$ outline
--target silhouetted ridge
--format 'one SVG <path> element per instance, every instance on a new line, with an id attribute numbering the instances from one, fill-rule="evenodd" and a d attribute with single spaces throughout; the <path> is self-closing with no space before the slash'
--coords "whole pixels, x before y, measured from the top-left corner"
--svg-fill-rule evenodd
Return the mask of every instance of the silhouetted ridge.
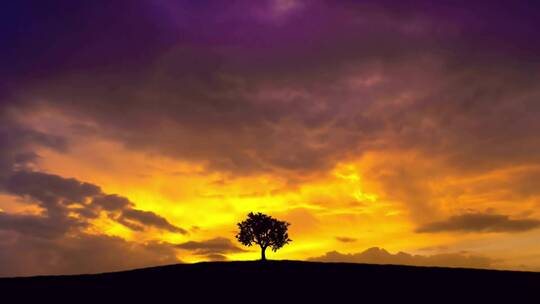
<path id="1" fill-rule="evenodd" d="M 333 301 L 373 298 L 379 300 L 404 299 L 433 301 L 437 299 L 448 299 L 465 300 L 495 298 L 499 300 L 505 298 L 515 301 L 519 298 L 535 299 L 540 282 L 540 273 L 511 271 L 479 270 L 456 268 L 429 267 L 288 261 L 212 262 L 192 264 L 181 264 L 102 274 L 70 276 L 52 276 L 0 279 L 0 290 L 8 297 L 15 295 L 21 299 L 38 296 L 42 299 L 55 299 L 56 303 L 61 300 L 77 299 L 84 295 L 84 300 L 93 299 L 98 300 L 120 298 L 124 301 L 149 297 L 155 301 L 159 299 L 194 299 L 198 301 L 213 300 L 227 301 L 234 300 L 254 301 L 257 297 L 277 301 L 280 296 L 303 301 L 327 299 Z M 373 247 L 371 251 L 382 250 Z"/>

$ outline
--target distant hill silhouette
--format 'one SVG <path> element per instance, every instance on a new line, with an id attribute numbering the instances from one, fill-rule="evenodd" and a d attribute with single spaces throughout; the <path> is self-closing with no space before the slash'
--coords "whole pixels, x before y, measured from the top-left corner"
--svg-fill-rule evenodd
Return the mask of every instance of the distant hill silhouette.
<path id="1" fill-rule="evenodd" d="M 103 301 L 111 304 L 114 299 L 121 303 L 131 300 L 149 300 L 153 303 L 199 303 L 193 301 L 204 301 L 215 300 L 224 303 L 246 302 L 257 303 L 261 302 L 286 303 L 293 301 L 331 301 L 335 303 L 372 303 L 366 300 L 409 302 L 436 302 L 452 300 L 456 303 L 469 303 L 473 301 L 484 304 L 488 300 L 510 300 L 515 303 L 526 301 L 530 303 L 540 295 L 540 273 L 530 272 L 484 270 L 430 267 L 289 261 L 247 262 L 212 262 L 192 264 L 181 264 L 102 274 L 66 276 L 49 276 L 0 279 L 0 294 L 3 299 L 15 297 L 20 300 L 35 298 L 52 303 L 86 301 Z"/>

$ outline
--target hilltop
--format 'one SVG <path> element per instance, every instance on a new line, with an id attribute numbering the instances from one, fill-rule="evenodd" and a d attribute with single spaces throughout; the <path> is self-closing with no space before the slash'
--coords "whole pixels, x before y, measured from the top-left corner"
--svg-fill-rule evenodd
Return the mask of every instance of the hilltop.
<path id="1" fill-rule="evenodd" d="M 473 299 L 483 300 L 492 299 L 531 299 L 537 296 L 540 285 L 540 273 L 529 272 L 482 270 L 455 268 L 427 267 L 291 261 L 268 261 L 264 263 L 256 261 L 247 262 L 209 262 L 193 264 L 180 264 L 101 274 L 58 276 L 46 276 L 0 279 L 0 291 L 3 296 L 23 298 L 38 297 L 42 300 L 53 299 L 57 302 L 83 300 L 101 300 L 122 299 L 122 301 L 148 299 L 155 301 L 162 299 L 170 299 L 179 302 L 198 300 L 221 300 L 227 303 L 235 300 L 254 302 L 288 302 L 292 300 L 338 300 L 342 302 L 346 299 L 409 300 L 433 302 L 452 299 L 468 302 Z"/>

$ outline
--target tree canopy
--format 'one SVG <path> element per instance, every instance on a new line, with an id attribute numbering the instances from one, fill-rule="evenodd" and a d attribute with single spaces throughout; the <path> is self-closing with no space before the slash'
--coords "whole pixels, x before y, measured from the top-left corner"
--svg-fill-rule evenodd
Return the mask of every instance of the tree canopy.
<path id="1" fill-rule="evenodd" d="M 236 237 L 240 243 L 246 246 L 259 245 L 261 249 L 261 260 L 266 260 L 265 251 L 269 246 L 274 252 L 282 247 L 292 241 L 288 235 L 288 227 L 290 223 L 284 221 L 280 221 L 268 215 L 261 213 L 255 213 L 251 212 L 247 215 L 247 219 L 239 223 L 238 222 L 239 231 Z"/>

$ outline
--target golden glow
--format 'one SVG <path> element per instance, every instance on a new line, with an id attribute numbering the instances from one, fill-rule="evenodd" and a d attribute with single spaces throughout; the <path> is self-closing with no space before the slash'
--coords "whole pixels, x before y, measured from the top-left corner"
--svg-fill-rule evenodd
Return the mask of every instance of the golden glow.
<path id="1" fill-rule="evenodd" d="M 116 142 L 101 139 L 79 140 L 74 136 L 69 153 L 61 153 L 46 149 L 38 151 L 42 158 L 39 170 L 100 185 L 104 192 L 125 196 L 135 203 L 137 209 L 152 211 L 164 217 L 172 223 L 189 231 L 187 236 L 150 228 L 141 232 L 133 231 L 105 216 L 96 218 L 87 233 L 114 235 L 133 242 L 161 241 L 175 244 L 188 241 L 201 241 L 223 236 L 233 241 L 237 223 L 250 211 L 260 211 L 291 222 L 290 233 L 293 243 L 283 248 L 277 253 L 269 252 L 269 258 L 288 259 L 303 259 L 320 255 L 335 250 L 344 253 L 359 252 L 376 245 L 392 252 L 403 251 L 422 254 L 422 248 L 437 246 L 455 252 L 461 250 L 504 255 L 507 260 L 513 258 L 503 243 L 509 240 L 502 235 L 468 233 L 460 235 L 448 234 L 423 234 L 413 232 L 419 224 L 471 209 L 482 210 L 494 208 L 510 214 L 508 200 L 514 199 L 493 187 L 486 191 L 486 185 L 509 182 L 511 176 L 535 168 L 519 167 L 493 171 L 485 175 L 458 175 L 436 158 L 426 158 L 413 151 L 386 151 L 365 153 L 362 157 L 347 159 L 325 172 L 293 179 L 288 172 L 242 176 L 207 170 L 204 164 L 186 161 L 130 150 Z M 7 211 L 37 213 L 39 208 L 19 203 L 11 197 L 1 208 Z M 247 248 L 247 252 L 227 254 L 228 258 L 242 260 L 259 258 L 258 248 Z M 204 257 L 185 250 L 178 250 L 178 259 L 187 262 L 203 261 Z M 520 246 L 534 247 L 535 232 L 523 233 Z M 520 200 L 520 209 L 535 214 L 536 200 Z M 346 237 L 356 240 L 348 243 L 341 242 L 336 237 Z M 495 239 L 502 240 L 496 245 L 485 245 Z"/>
<path id="2" fill-rule="evenodd" d="M 133 241 L 159 240 L 172 243 L 194 240 L 204 240 L 220 236 L 234 239 L 236 223 L 251 211 L 259 211 L 268 213 L 291 222 L 290 232 L 295 244 L 284 248 L 274 257 L 288 259 L 301 259 L 322 254 L 330 250 L 357 251 L 375 245 L 383 245 L 388 248 L 416 247 L 413 239 L 404 237 L 412 227 L 399 204 L 379 199 L 379 195 L 364 183 L 360 168 L 367 165 L 361 161 L 339 164 L 330 172 L 313 177 L 299 184 L 289 185 L 285 179 L 268 175 L 231 177 L 224 173 L 202 173 L 201 164 L 183 163 L 161 157 L 150 157 L 141 153 L 132 152 L 113 142 L 95 141 L 78 144 L 68 155 L 46 150 L 39 151 L 43 158 L 43 167 L 45 171 L 71 177 L 101 185 L 106 193 L 120 193 L 135 202 L 138 209 L 153 211 L 165 217 L 171 222 L 190 231 L 189 236 L 154 230 L 135 232 L 103 216 L 94 221 L 94 231 L 121 237 Z M 229 259 L 256 259 L 260 255 L 255 248 L 248 248 L 250 252 L 230 254 Z M 184 261 L 199 261 L 205 259 L 182 250 L 178 256 Z M 359 239 L 356 243 L 341 244 L 334 238 L 345 234 Z M 387 239 L 391 234 L 392 242 L 381 244 L 380 240 Z"/>

